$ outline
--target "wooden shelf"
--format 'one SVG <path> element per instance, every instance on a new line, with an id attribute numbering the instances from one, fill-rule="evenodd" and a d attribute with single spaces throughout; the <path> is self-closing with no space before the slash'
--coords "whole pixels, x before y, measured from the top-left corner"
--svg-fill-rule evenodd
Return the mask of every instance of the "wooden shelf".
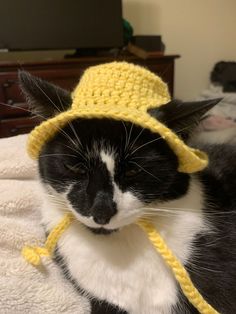
<path id="1" fill-rule="evenodd" d="M 21 62 L 0 62 L 0 137 L 6 137 L 29 132 L 38 123 L 38 119 L 33 119 L 27 111 L 28 107 L 24 100 L 23 96 L 19 89 L 17 73 L 21 69 L 28 71 L 34 75 L 47 80 L 68 90 L 72 91 L 78 82 L 80 77 L 86 68 L 90 66 L 116 60 L 119 61 L 123 60 L 144 66 L 160 76 L 168 84 L 171 95 L 173 96 L 174 88 L 174 62 L 176 58 L 179 58 L 179 55 L 150 56 L 150 57 L 144 60 L 131 55 L 126 55 L 115 58 L 109 57 L 84 57 L 73 59 L 68 59 L 45 61 L 29 62 L 25 61 Z"/>

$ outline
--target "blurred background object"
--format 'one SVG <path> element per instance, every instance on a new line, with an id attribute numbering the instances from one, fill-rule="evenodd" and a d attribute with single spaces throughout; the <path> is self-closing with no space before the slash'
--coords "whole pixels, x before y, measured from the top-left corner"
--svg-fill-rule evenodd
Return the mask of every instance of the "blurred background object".
<path id="1" fill-rule="evenodd" d="M 45 50 L 49 50 L 76 49 L 83 54 L 100 49 L 119 47 L 123 47 L 122 3 L 121 0 L 72 0 L 68 1 L 46 0 L 37 1 L 23 0 L 19 1 L 13 0 L 2 0 L 0 14 L 0 49 L 10 51 Z"/>

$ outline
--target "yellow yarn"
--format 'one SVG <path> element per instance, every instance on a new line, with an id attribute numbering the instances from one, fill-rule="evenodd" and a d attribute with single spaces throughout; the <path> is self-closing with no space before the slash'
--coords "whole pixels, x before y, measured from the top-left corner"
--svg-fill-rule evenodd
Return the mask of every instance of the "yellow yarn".
<path id="1" fill-rule="evenodd" d="M 154 226 L 149 222 L 141 220 L 137 223 L 147 234 L 149 239 L 153 245 L 162 257 L 166 263 L 171 269 L 182 290 L 182 291 L 191 304 L 202 314 L 219 314 L 211 305 L 207 303 L 199 292 L 194 285 L 189 276 L 189 275 L 178 259 L 174 256 L 172 252 L 167 246 L 164 240 L 156 230 Z"/>
<path id="2" fill-rule="evenodd" d="M 207 157 L 203 152 L 189 147 L 171 130 L 148 114 L 148 109 L 164 105 L 170 101 L 167 85 L 157 76 L 144 68 L 124 62 L 114 62 L 89 68 L 84 74 L 72 95 L 73 101 L 72 106 L 68 111 L 63 112 L 39 125 L 30 133 L 28 141 L 28 153 L 32 158 L 37 159 L 44 144 L 54 137 L 57 132 L 68 123 L 77 118 L 109 118 L 133 123 L 160 135 L 169 145 L 178 158 L 179 162 L 178 171 L 183 172 L 190 173 L 202 170 L 207 165 L 208 161 Z M 189 301 L 201 314 L 216 314 L 219 313 L 209 305 L 194 286 L 187 272 L 178 260 L 168 248 L 165 243 L 152 224 L 141 221 L 138 223 L 147 234 L 156 249 L 171 269 L 183 292 Z M 54 250 L 57 243 L 63 232 L 67 229 L 74 219 L 73 214 L 66 214 L 62 220 L 50 233 L 47 239 L 44 247 L 23 247 L 22 254 L 28 262 L 34 265 L 39 265 L 41 262 L 41 256 L 52 256 Z"/>
<path id="3" fill-rule="evenodd" d="M 79 83 L 75 89 L 72 95 L 73 102 L 71 108 L 44 122 L 35 128 L 29 136 L 28 145 L 28 153 L 32 158 L 37 159 L 44 144 L 54 137 L 59 130 L 71 121 L 77 118 L 84 118 L 88 119 L 95 118 L 108 118 L 130 122 L 157 133 L 167 142 L 178 158 L 179 162 L 179 166 L 178 171 L 183 172 L 190 173 L 202 170 L 207 164 L 208 160 L 206 154 L 198 150 L 189 147 L 171 130 L 148 114 L 148 109 L 154 108 L 164 105 L 170 101 L 167 85 L 157 76 L 149 71 L 139 66 L 123 62 L 114 62 L 92 67 L 86 70 Z"/>
<path id="4" fill-rule="evenodd" d="M 63 218 L 61 222 L 52 230 L 48 236 L 44 247 L 37 247 L 27 246 L 22 249 L 22 256 L 30 263 L 35 266 L 37 266 L 41 264 L 41 256 L 52 256 L 54 250 L 59 239 L 63 233 L 70 225 L 74 219 L 74 217 L 71 213 L 67 213 Z"/>
<path id="5" fill-rule="evenodd" d="M 220 314 L 216 310 L 209 305 L 196 288 L 192 282 L 187 272 L 178 259 L 176 258 L 168 247 L 163 239 L 151 223 L 141 220 L 137 223 L 147 234 L 149 239 L 167 264 L 171 269 L 183 292 L 186 297 L 193 306 L 198 310 L 200 314 Z M 44 247 L 29 247 L 27 246 L 22 249 L 22 254 L 26 260 L 34 266 L 38 266 L 41 262 L 41 256 L 52 256 L 54 250 L 57 243 L 59 239 L 63 233 L 70 225 L 75 218 L 72 214 L 69 213 L 64 216 L 62 220 L 50 233 L 47 239 Z"/>

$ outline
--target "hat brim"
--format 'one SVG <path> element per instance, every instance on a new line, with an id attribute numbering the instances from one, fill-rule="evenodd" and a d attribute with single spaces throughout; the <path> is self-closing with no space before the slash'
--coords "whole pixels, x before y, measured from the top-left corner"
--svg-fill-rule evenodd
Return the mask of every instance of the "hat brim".
<path id="1" fill-rule="evenodd" d="M 106 118 L 134 123 L 136 125 L 140 126 L 160 135 L 169 145 L 178 158 L 179 162 L 178 172 L 192 173 L 200 171 L 206 167 L 208 163 L 207 155 L 203 152 L 188 146 L 172 131 L 147 113 L 133 108 L 117 108 L 115 107 L 108 110 L 104 107 L 97 108 L 93 106 L 86 106 L 80 111 L 76 111 L 72 109 L 61 113 L 54 117 L 48 120 L 43 122 L 30 133 L 27 147 L 30 157 L 34 159 L 38 159 L 41 150 L 44 144 L 51 140 L 66 124 L 78 118 L 92 119 L 93 118 L 99 119 Z"/>

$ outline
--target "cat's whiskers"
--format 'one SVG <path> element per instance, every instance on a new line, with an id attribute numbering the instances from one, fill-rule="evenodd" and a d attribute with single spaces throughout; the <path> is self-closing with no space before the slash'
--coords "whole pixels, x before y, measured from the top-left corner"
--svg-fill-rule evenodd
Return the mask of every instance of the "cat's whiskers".
<path id="1" fill-rule="evenodd" d="M 134 127 L 133 123 L 132 123 L 130 128 L 127 140 L 125 146 L 124 151 L 125 155 L 125 159 L 127 157 L 128 153 L 127 154 L 130 145 L 131 135 L 132 135 L 133 125 Z M 126 132 L 127 135 L 127 129 L 125 126 Z"/>
<path id="2" fill-rule="evenodd" d="M 153 218 L 164 217 L 168 217 L 172 216 L 168 213 L 162 212 L 150 213 L 144 212 L 141 217 L 141 218 L 145 218 L 148 221 L 152 221 Z"/>
<path id="3" fill-rule="evenodd" d="M 175 210 L 180 211 L 195 211 L 199 212 L 199 210 L 197 209 L 191 208 L 175 207 L 167 207 L 163 206 L 153 207 L 146 206 L 148 207 L 143 207 L 143 209 L 147 209 L 155 211 L 155 210 L 159 210 L 172 211 L 174 210 L 177 211 Z"/>
<path id="4" fill-rule="evenodd" d="M 52 205 L 56 207 L 56 208 L 60 210 L 60 212 L 64 214 L 71 213 L 73 213 L 62 204 L 58 204 L 58 203 L 51 202 Z"/>
<path id="5" fill-rule="evenodd" d="M 82 145 L 82 144 L 78 136 L 77 132 L 76 132 L 74 127 L 72 123 L 70 122 L 69 121 L 69 125 L 76 138 L 77 143 L 76 144 L 76 148 L 80 150 L 78 151 L 81 151 Z"/>
<path id="6" fill-rule="evenodd" d="M 140 165 L 137 163 L 133 161 L 128 162 L 134 164 L 135 164 L 135 165 L 148 174 L 153 177 L 158 181 L 160 182 L 161 180 L 157 177 L 148 171 Z"/>
<path id="7" fill-rule="evenodd" d="M 65 132 L 65 130 L 61 129 L 60 129 L 59 133 L 63 135 L 71 142 L 73 146 L 77 148 L 77 143 L 72 139 L 70 135 Z"/>
<path id="8" fill-rule="evenodd" d="M 62 203 L 64 203 L 65 205 L 66 201 L 67 200 L 62 199 L 60 195 L 59 197 L 56 195 L 54 195 L 50 193 L 46 193 L 47 196 L 55 201 Z"/>
<path id="9" fill-rule="evenodd" d="M 228 212 L 222 211 L 210 210 L 204 209 L 204 213 L 211 215 L 218 216 L 222 216 L 220 215 L 224 216 L 230 214 L 228 215 L 235 214 L 235 211 L 231 210 L 233 211 L 226 211 Z M 173 210 L 189 212 L 199 212 L 199 210 L 198 209 L 188 208 L 171 208 L 171 209 L 168 207 L 163 207 L 164 210 L 168 209 Z"/>
<path id="10" fill-rule="evenodd" d="M 203 276 L 202 271 L 205 271 L 213 273 L 222 273 L 222 271 L 220 270 L 216 270 L 211 268 L 205 267 L 199 265 L 195 265 L 194 262 L 188 262 L 189 266 L 185 268 L 188 270 L 189 269 L 190 271 L 198 276 Z M 191 264 L 191 268 L 189 267 Z"/>
<path id="11" fill-rule="evenodd" d="M 149 212 L 147 211 L 143 212 L 143 216 L 141 217 L 145 217 L 149 219 L 150 220 L 155 219 L 153 218 L 164 217 L 168 217 L 166 218 L 171 217 L 169 218 L 174 217 L 178 217 L 179 215 L 179 213 L 173 212 L 169 212 L 161 211 L 162 210 L 155 212 Z"/>
<path id="12" fill-rule="evenodd" d="M 124 121 L 122 121 L 123 126 L 125 130 L 125 146 L 124 150 L 126 151 L 128 143 L 128 133 L 126 125 Z"/>
<path id="13" fill-rule="evenodd" d="M 131 156 L 136 152 L 142 148 L 148 145 L 161 139 L 163 138 L 159 137 L 154 139 L 150 141 L 148 141 L 148 142 L 143 144 L 139 146 L 135 149 L 133 151 L 129 152 L 130 157 Z"/>
<path id="14" fill-rule="evenodd" d="M 145 129 L 144 128 L 142 129 L 141 130 L 134 140 L 133 140 L 132 144 L 131 142 L 130 144 L 127 148 L 127 151 L 132 150 L 133 147 L 138 139 L 141 135 Z M 126 154 L 125 157 L 126 158 L 128 154 Z"/>
<path id="15" fill-rule="evenodd" d="M 66 154 L 56 153 L 49 153 L 51 154 L 46 154 L 40 155 L 40 158 L 45 157 L 50 157 L 53 156 L 51 157 L 60 156 L 64 156 L 73 157 L 77 158 L 78 156 L 70 154 Z"/>
<path id="16" fill-rule="evenodd" d="M 35 80 L 34 83 L 36 86 L 46 97 L 58 111 L 58 112 L 62 112 L 60 110 L 53 101 L 47 94 L 40 86 Z"/>
<path id="17" fill-rule="evenodd" d="M 181 211 L 170 210 L 160 209 L 159 208 L 155 210 L 151 210 L 142 208 L 143 212 L 143 215 L 148 217 L 152 217 L 152 218 L 160 216 L 171 217 L 176 217 L 180 215 Z M 189 211 L 184 211 L 181 213 L 185 213 Z"/>
<path id="18" fill-rule="evenodd" d="M 68 148 L 80 156 L 81 156 L 82 160 L 83 158 L 86 163 L 87 161 L 86 155 L 81 152 L 80 150 L 76 149 L 73 147 L 67 145 L 63 143 L 61 143 L 61 145 Z"/>
<path id="19" fill-rule="evenodd" d="M 62 111 L 60 109 L 55 103 L 47 94 L 40 86 L 38 86 L 40 85 L 35 82 L 36 87 L 41 91 L 56 109 L 60 114 Z M 60 129 L 60 133 L 64 134 L 67 138 L 68 139 L 74 144 L 76 143 L 73 140 L 64 130 Z"/>
<path id="20" fill-rule="evenodd" d="M 89 171 L 89 167 L 86 166 L 88 165 L 83 164 L 83 168 L 87 170 L 88 171 Z M 79 162 L 74 165 L 72 166 L 75 167 L 81 164 L 81 162 Z"/>
<path id="21" fill-rule="evenodd" d="M 59 207 L 61 212 L 66 213 L 71 213 L 71 212 L 70 208 L 69 210 L 65 201 L 54 198 L 55 197 L 49 194 L 47 194 L 48 198 L 50 199 L 50 203 L 53 205 L 56 205 L 56 207 Z"/>
<path id="22" fill-rule="evenodd" d="M 199 209 L 190 208 L 168 207 L 153 207 L 155 208 L 149 207 L 143 207 L 140 209 L 144 210 L 144 213 L 150 215 L 150 216 L 153 215 L 153 216 L 158 215 L 161 213 L 165 213 L 167 215 L 179 215 L 179 213 L 199 213 Z M 213 217 L 217 219 L 217 217 L 221 218 L 222 220 L 222 217 L 226 217 L 230 215 L 235 214 L 235 211 L 227 211 L 229 212 L 209 210 L 205 209 L 204 211 L 204 215 L 209 216 L 209 218 Z"/>
<path id="23" fill-rule="evenodd" d="M 56 94 L 59 101 L 64 112 L 66 109 L 62 101 L 60 96 L 59 95 L 57 91 L 57 89 L 55 89 Z"/>
<path id="24" fill-rule="evenodd" d="M 129 131 L 128 140 L 128 146 L 130 143 L 131 137 L 134 124 L 132 123 Z"/>
<path id="25" fill-rule="evenodd" d="M 68 212 L 71 210 L 67 209 L 67 208 L 65 203 L 63 202 L 59 202 L 55 200 L 52 199 L 50 200 L 51 204 L 59 206 L 62 211 L 63 209 L 63 212 Z"/>
<path id="26" fill-rule="evenodd" d="M 144 147 L 152 143 L 162 139 L 162 138 L 160 135 L 159 137 L 146 143 L 145 143 L 142 145 L 138 147 L 133 151 L 130 153 L 129 152 L 130 157 L 132 155 L 139 150 Z M 188 126 L 181 129 L 174 133 L 178 134 L 191 127 L 191 125 Z"/>
<path id="27" fill-rule="evenodd" d="M 51 185 L 52 182 L 56 183 L 61 185 L 62 184 L 62 180 L 59 180 L 50 178 L 50 180 L 43 179 L 43 183 Z"/>
<path id="28" fill-rule="evenodd" d="M 63 135 L 68 139 L 70 140 L 68 141 L 72 141 L 72 144 L 78 146 L 75 143 L 63 129 L 57 126 L 56 127 L 59 133 Z M 25 108 L 23 108 L 19 106 L 14 105 L 14 108 L 16 108 L 29 113 L 32 114 L 32 111 Z M 34 114 L 35 115 L 39 117 L 44 121 L 47 121 L 47 118 L 46 118 L 40 114 L 38 113 L 35 114 L 35 111 Z M 5 106 L 8 107 L 12 108 L 13 106 L 3 103 L 0 103 L 0 104 Z M 75 152 L 77 152 L 79 151 L 74 149 Z M 72 149 L 71 147 L 67 146 L 68 148 Z"/>
<path id="29" fill-rule="evenodd" d="M 27 112 L 31 114 L 32 114 L 32 111 L 28 109 L 18 106 L 14 104 L 15 105 L 11 105 L 4 103 L 0 102 L 0 106 L 1 105 L 8 107 L 12 109 L 14 108 L 22 110 L 22 111 Z M 42 120 L 46 121 L 47 119 L 43 116 L 37 113 L 33 112 L 33 114 L 41 118 Z"/>
<path id="30" fill-rule="evenodd" d="M 79 138 L 77 133 L 74 128 L 70 120 L 68 124 L 69 125 L 76 138 L 78 146 L 77 148 L 81 147 L 82 149 L 82 144 Z M 66 109 L 58 93 L 57 94 L 57 90 L 56 89 L 56 94 L 58 98 L 62 108 L 63 108 L 64 111 L 66 111 Z"/>
<path id="31" fill-rule="evenodd" d="M 72 124 L 69 122 L 68 124 L 73 132 L 78 142 L 77 144 L 64 130 L 60 129 L 60 133 L 63 133 L 72 143 L 76 148 L 79 145 L 81 145 L 81 142 Z M 35 81 L 35 84 L 39 90 L 43 93 L 56 109 L 60 114 L 62 112 L 58 106 L 56 104 L 47 94 Z M 64 110 L 66 110 L 65 109 L 63 105 L 59 96 L 58 97 L 58 98 Z"/>

